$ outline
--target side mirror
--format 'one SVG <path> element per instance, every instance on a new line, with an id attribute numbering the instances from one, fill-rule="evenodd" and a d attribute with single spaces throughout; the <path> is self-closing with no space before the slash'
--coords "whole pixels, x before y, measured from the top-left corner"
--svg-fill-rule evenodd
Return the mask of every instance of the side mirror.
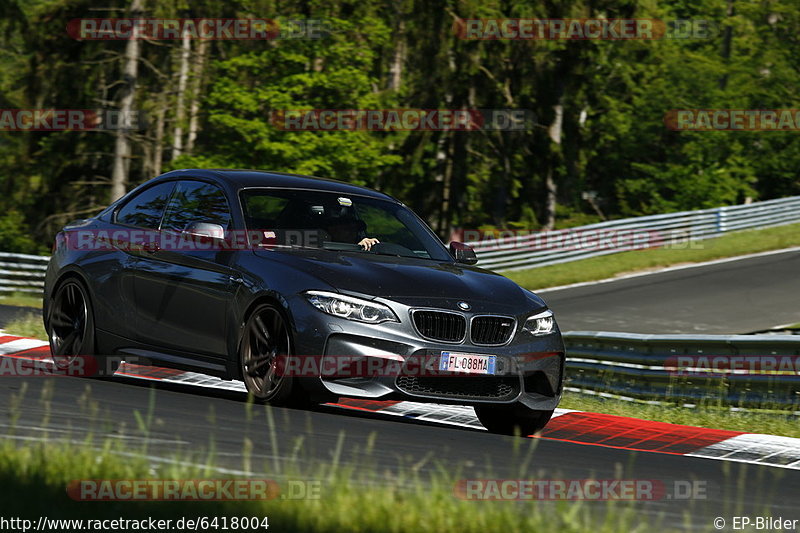
<path id="1" fill-rule="evenodd" d="M 456 241 L 452 241 L 449 246 L 449 250 L 456 262 L 469 265 L 473 265 L 477 263 L 478 259 L 474 249 L 470 246 L 461 242 Z"/>
<path id="2" fill-rule="evenodd" d="M 215 223 L 203 222 L 192 222 L 186 226 L 182 233 L 183 237 L 190 240 L 203 239 L 217 239 L 221 240 L 225 238 L 225 229 L 220 225 Z"/>

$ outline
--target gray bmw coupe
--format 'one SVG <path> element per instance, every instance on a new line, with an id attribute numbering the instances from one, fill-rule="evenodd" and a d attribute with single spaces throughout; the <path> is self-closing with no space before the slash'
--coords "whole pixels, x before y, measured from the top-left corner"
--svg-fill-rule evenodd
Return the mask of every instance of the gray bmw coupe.
<path id="1" fill-rule="evenodd" d="M 254 399 L 275 404 L 320 401 L 339 396 L 471 405 L 484 427 L 494 432 L 530 434 L 544 427 L 561 398 L 565 349 L 554 317 L 541 298 L 500 275 L 474 266 L 478 259 L 470 247 L 454 241 L 447 248 L 425 223 L 401 202 L 376 191 L 331 180 L 263 171 L 188 169 L 169 172 L 136 188 L 95 217 L 68 224 L 56 237 L 45 285 L 44 320 L 54 358 L 62 366 L 77 357 L 92 356 L 98 361 L 97 374 L 113 374 L 120 360 L 131 359 L 243 381 Z"/>

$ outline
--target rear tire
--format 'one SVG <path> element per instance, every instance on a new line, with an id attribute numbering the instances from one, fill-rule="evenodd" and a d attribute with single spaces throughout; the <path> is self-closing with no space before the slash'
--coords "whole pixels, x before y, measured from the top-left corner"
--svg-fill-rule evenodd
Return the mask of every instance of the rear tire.
<path id="1" fill-rule="evenodd" d="M 496 434 L 527 436 L 541 431 L 549 421 L 554 411 L 550 410 L 541 411 L 530 409 L 520 404 L 509 406 L 483 405 L 474 407 L 476 415 L 483 426 L 489 431 Z"/>
<path id="2" fill-rule="evenodd" d="M 46 322 L 51 354 L 58 372 L 65 372 L 69 375 L 84 377 L 100 377 L 113 375 L 119 366 L 120 362 L 119 358 L 96 354 L 94 314 L 88 292 L 83 284 L 77 278 L 68 278 L 59 285 L 55 293 Z"/>

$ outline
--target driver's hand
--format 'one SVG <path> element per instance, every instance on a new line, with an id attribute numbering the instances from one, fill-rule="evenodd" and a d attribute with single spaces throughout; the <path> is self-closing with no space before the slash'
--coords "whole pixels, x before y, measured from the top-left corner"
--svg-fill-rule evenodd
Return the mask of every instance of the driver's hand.
<path id="1" fill-rule="evenodd" d="M 377 238 L 364 238 L 357 244 L 363 247 L 366 251 L 370 251 L 373 245 L 381 243 L 380 242 Z"/>

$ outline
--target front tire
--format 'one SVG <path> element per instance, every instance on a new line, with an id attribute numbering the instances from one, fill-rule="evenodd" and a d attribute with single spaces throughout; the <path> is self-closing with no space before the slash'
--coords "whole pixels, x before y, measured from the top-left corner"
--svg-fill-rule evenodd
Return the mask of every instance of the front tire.
<path id="1" fill-rule="evenodd" d="M 241 375 L 248 392 L 257 402 L 275 405 L 284 405 L 290 403 L 294 386 L 292 378 L 281 374 L 281 359 L 290 355 L 292 346 L 287 322 L 279 309 L 272 304 L 261 304 L 252 312 L 245 325 L 243 337 L 240 344 L 239 362 Z"/>
<path id="2" fill-rule="evenodd" d="M 527 436 L 541 431 L 549 421 L 554 411 L 550 410 L 542 411 L 530 409 L 520 404 L 510 406 L 482 405 L 474 407 L 476 415 L 483 426 L 489 431 L 496 434 Z"/>
<path id="3" fill-rule="evenodd" d="M 51 353 L 56 369 L 60 372 L 66 372 L 71 375 L 86 377 L 95 377 L 110 376 L 114 374 L 120 363 L 118 358 L 96 354 L 94 314 L 88 292 L 83 284 L 75 278 L 69 278 L 58 286 L 50 308 L 47 323 L 47 330 Z"/>

